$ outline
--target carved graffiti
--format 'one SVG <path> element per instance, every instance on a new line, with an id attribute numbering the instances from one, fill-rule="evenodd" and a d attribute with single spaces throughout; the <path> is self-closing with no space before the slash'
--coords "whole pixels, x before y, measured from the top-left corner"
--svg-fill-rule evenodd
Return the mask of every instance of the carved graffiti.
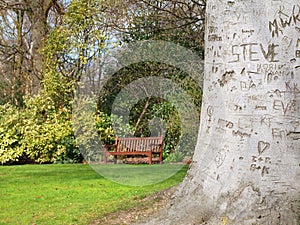
<path id="1" fill-rule="evenodd" d="M 224 148 L 220 150 L 217 154 L 215 158 L 215 162 L 217 166 L 218 167 L 219 167 L 224 163 L 228 150 L 229 152 L 229 148 L 228 146 L 224 146 Z"/>
<path id="2" fill-rule="evenodd" d="M 244 34 L 248 34 L 250 36 L 256 31 L 252 29 L 246 29 L 248 30 L 242 29 L 242 33 Z"/>
<path id="3" fill-rule="evenodd" d="M 255 164 L 251 164 L 250 169 L 251 171 L 260 170 L 261 170 L 261 175 L 264 176 L 265 174 L 269 174 L 269 171 L 270 167 L 265 166 L 261 167 L 261 166 Z"/>
<path id="4" fill-rule="evenodd" d="M 290 138 L 292 138 L 294 140 L 299 140 L 300 138 L 300 132 L 288 132 L 287 136 Z"/>
<path id="5" fill-rule="evenodd" d="M 208 41 L 214 42 L 218 42 L 222 41 L 222 37 L 218 36 L 215 34 L 211 35 L 208 36 Z"/>
<path id="6" fill-rule="evenodd" d="M 211 117 L 213 114 L 214 110 L 212 106 L 208 106 L 207 111 L 208 116 Z"/>
<path id="7" fill-rule="evenodd" d="M 217 167 L 219 167 L 223 164 L 224 160 L 225 162 L 226 152 L 218 152 L 217 156 L 216 156 L 215 160 Z"/>
<path id="8" fill-rule="evenodd" d="M 257 70 L 259 73 L 262 72 L 270 72 L 276 70 L 280 70 L 284 69 L 285 64 L 279 64 L 271 63 L 268 63 L 264 64 L 257 64 Z"/>
<path id="9" fill-rule="evenodd" d="M 298 143 L 300 139 L 300 104 L 299 100 L 300 92 L 299 78 L 300 74 L 300 6 L 296 0 L 289 4 L 285 1 L 273 0 L 271 8 L 243 6 L 241 12 L 233 11 L 231 5 L 241 1 L 226 1 L 227 5 L 219 15 L 209 15 L 210 22 L 207 26 L 207 37 L 208 43 L 206 47 L 207 72 L 208 103 L 211 99 L 214 108 L 205 104 L 206 116 L 204 120 L 207 131 L 215 134 L 215 140 L 226 140 L 229 147 L 233 151 L 239 151 L 243 155 L 239 157 L 247 166 L 255 174 L 263 177 L 277 170 L 275 163 L 280 158 L 287 157 L 282 153 L 291 153 L 295 146 L 289 147 L 289 142 Z M 228 151 L 224 151 L 221 141 L 213 158 L 214 165 L 218 167 L 230 162 Z M 257 18 L 258 24 L 249 22 L 249 14 L 253 18 Z M 239 150 L 247 148 L 245 152 Z M 218 97 L 227 94 L 224 98 Z"/>
<path id="10" fill-rule="evenodd" d="M 221 49 L 223 48 L 220 46 L 216 47 L 214 46 L 210 46 L 212 47 L 208 47 L 206 50 L 206 54 L 209 55 L 213 56 L 215 58 L 220 58 L 222 54 Z M 215 65 L 215 62 L 214 63 Z"/>
<path id="11" fill-rule="evenodd" d="M 209 118 L 208 119 L 209 122 L 211 122 L 213 113 L 214 112 L 214 108 L 212 106 L 208 106 L 207 110 L 207 114 Z"/>
<path id="12" fill-rule="evenodd" d="M 251 137 L 251 134 L 245 132 L 241 132 L 240 130 L 235 131 L 233 130 L 232 132 L 233 136 L 239 136 L 240 138 Z"/>
<path id="13" fill-rule="evenodd" d="M 208 33 L 211 34 L 219 32 L 218 31 L 218 27 L 210 26 L 208 28 Z"/>
<path id="14" fill-rule="evenodd" d="M 240 83 L 240 87 L 241 91 L 249 91 L 249 90 L 257 88 L 262 86 L 262 82 L 261 80 L 257 81 L 255 81 L 251 79 L 249 81 L 245 82 L 246 81 L 241 81 Z"/>
<path id="15" fill-rule="evenodd" d="M 269 174 L 270 166 L 271 162 L 271 158 L 269 157 L 256 156 L 252 156 L 252 161 L 250 167 L 250 171 L 254 172 L 255 171 L 259 171 L 261 172 L 261 176 L 263 176 L 267 174 Z"/>
<path id="16" fill-rule="evenodd" d="M 277 55 L 279 54 L 277 53 L 275 53 L 275 48 L 279 46 L 279 45 L 272 44 L 268 45 L 268 48 L 267 52 L 264 48 L 262 44 L 260 44 L 260 48 L 262 52 L 265 59 L 270 62 L 277 62 L 280 60 L 276 60 L 275 57 Z"/>
<path id="17" fill-rule="evenodd" d="M 282 45 L 285 46 L 285 50 L 286 50 L 289 51 L 287 50 L 291 47 L 293 40 L 293 39 L 286 36 L 285 35 L 282 39 Z"/>
<path id="18" fill-rule="evenodd" d="M 265 64 L 257 64 L 257 73 L 265 75 L 264 76 L 264 80 L 268 83 L 270 83 L 278 80 L 279 79 L 293 79 L 294 77 L 294 73 L 284 64 L 267 63 Z"/>
<path id="19" fill-rule="evenodd" d="M 272 118 L 268 116 L 261 116 L 257 117 L 253 117 L 251 120 L 252 124 L 252 126 L 257 126 L 258 123 L 261 126 L 265 126 L 270 128 L 271 124 Z"/>
<path id="20" fill-rule="evenodd" d="M 233 108 L 234 111 L 241 111 L 243 108 L 243 106 L 236 104 L 235 104 Z"/>
<path id="21" fill-rule="evenodd" d="M 297 108 L 296 110 L 296 100 L 292 100 L 294 99 L 290 100 L 285 105 L 284 102 L 281 100 L 274 100 L 273 105 L 273 109 L 276 111 L 280 111 L 285 115 L 289 112 L 291 113 L 296 112 Z"/>
<path id="22" fill-rule="evenodd" d="M 262 141 L 259 141 L 258 144 L 258 152 L 260 156 L 263 152 L 264 152 L 270 148 L 270 143 Z"/>
<path id="23" fill-rule="evenodd" d="M 285 130 L 284 130 L 280 128 L 272 128 L 272 136 L 275 140 L 275 138 L 283 139 L 286 135 L 286 134 Z"/>
<path id="24" fill-rule="evenodd" d="M 266 48 L 263 44 L 259 43 L 244 43 L 246 44 L 234 45 L 231 48 L 232 60 L 228 62 L 232 63 L 244 61 L 250 60 L 248 61 L 259 61 L 259 53 L 263 56 L 266 61 L 271 62 L 278 62 L 277 58 L 275 57 L 279 54 L 276 52 L 276 48 L 280 46 L 273 43 L 269 44 Z"/>
<path id="25" fill-rule="evenodd" d="M 226 83 L 227 85 L 228 81 L 232 79 L 235 74 L 236 73 L 232 70 L 230 71 L 228 71 L 223 74 L 221 78 L 222 79 L 218 79 L 218 82 L 221 87 L 223 87 Z"/>
<path id="26" fill-rule="evenodd" d="M 230 128 L 230 129 L 234 127 L 234 123 L 230 121 L 222 119 L 219 119 L 218 123 L 220 127 L 225 128 Z"/>
<path id="27" fill-rule="evenodd" d="M 277 37 L 281 34 L 283 34 L 283 30 L 288 27 L 293 27 L 291 26 L 297 27 L 297 26 L 300 22 L 300 7 L 299 5 L 293 7 L 292 12 L 285 12 L 284 7 L 280 8 L 278 12 L 278 17 L 273 20 L 274 21 L 269 21 L 269 31 L 271 32 L 272 36 L 273 37 L 277 36 Z"/>
<path id="28" fill-rule="evenodd" d="M 267 110 L 267 106 L 263 105 L 256 105 L 255 108 L 257 110 Z"/>

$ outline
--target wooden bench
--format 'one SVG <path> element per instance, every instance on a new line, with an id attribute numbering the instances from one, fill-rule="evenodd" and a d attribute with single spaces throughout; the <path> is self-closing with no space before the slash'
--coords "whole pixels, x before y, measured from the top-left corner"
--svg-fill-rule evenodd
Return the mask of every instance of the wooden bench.
<path id="1" fill-rule="evenodd" d="M 105 145 L 104 148 L 104 160 L 105 164 L 107 163 L 107 159 L 110 155 L 114 156 L 114 162 L 116 163 L 117 159 L 117 156 L 130 155 L 141 155 L 148 156 L 148 164 L 152 164 L 154 155 L 157 155 L 159 159 L 159 162 L 162 163 L 162 156 L 163 140 L 163 136 L 159 136 L 161 137 L 129 137 L 131 138 L 117 137 L 114 145 Z"/>

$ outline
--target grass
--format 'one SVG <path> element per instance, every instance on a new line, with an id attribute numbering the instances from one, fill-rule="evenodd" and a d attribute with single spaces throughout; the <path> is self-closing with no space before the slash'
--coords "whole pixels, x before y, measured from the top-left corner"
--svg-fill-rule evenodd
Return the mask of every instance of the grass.
<path id="1" fill-rule="evenodd" d="M 88 224 L 91 220 L 99 219 L 109 213 L 115 212 L 122 209 L 127 209 L 139 205 L 137 200 L 152 194 L 156 192 L 173 186 L 181 182 L 186 173 L 187 167 L 183 167 L 173 176 L 161 182 L 145 186 L 128 186 L 110 181 L 97 173 L 88 165 L 77 164 L 69 165 L 54 165 L 33 165 L 11 166 L 4 166 L 0 167 L 0 224 L 38 224 Z M 152 176 L 158 176 L 154 172 Z M 151 179 L 149 173 L 147 179 Z"/>

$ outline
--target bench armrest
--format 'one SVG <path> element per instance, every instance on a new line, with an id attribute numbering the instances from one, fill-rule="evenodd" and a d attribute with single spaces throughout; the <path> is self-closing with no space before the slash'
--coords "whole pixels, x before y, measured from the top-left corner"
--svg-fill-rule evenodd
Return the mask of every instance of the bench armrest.
<path id="1" fill-rule="evenodd" d="M 115 144 L 106 144 L 103 146 L 108 147 L 115 147 L 117 145 Z"/>
<path id="2" fill-rule="evenodd" d="M 109 148 L 116 148 L 117 145 L 115 144 L 107 144 L 105 145 L 104 146 L 104 150 L 107 151 L 108 151 Z"/>

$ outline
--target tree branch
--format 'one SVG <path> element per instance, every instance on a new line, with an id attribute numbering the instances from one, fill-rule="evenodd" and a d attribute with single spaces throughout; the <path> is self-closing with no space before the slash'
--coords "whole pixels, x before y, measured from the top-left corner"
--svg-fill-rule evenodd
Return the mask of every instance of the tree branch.
<path id="1" fill-rule="evenodd" d="M 11 10 L 21 10 L 25 11 L 27 8 L 25 4 L 23 2 L 15 1 L 0 0 L 0 10 L 10 9 Z"/>

